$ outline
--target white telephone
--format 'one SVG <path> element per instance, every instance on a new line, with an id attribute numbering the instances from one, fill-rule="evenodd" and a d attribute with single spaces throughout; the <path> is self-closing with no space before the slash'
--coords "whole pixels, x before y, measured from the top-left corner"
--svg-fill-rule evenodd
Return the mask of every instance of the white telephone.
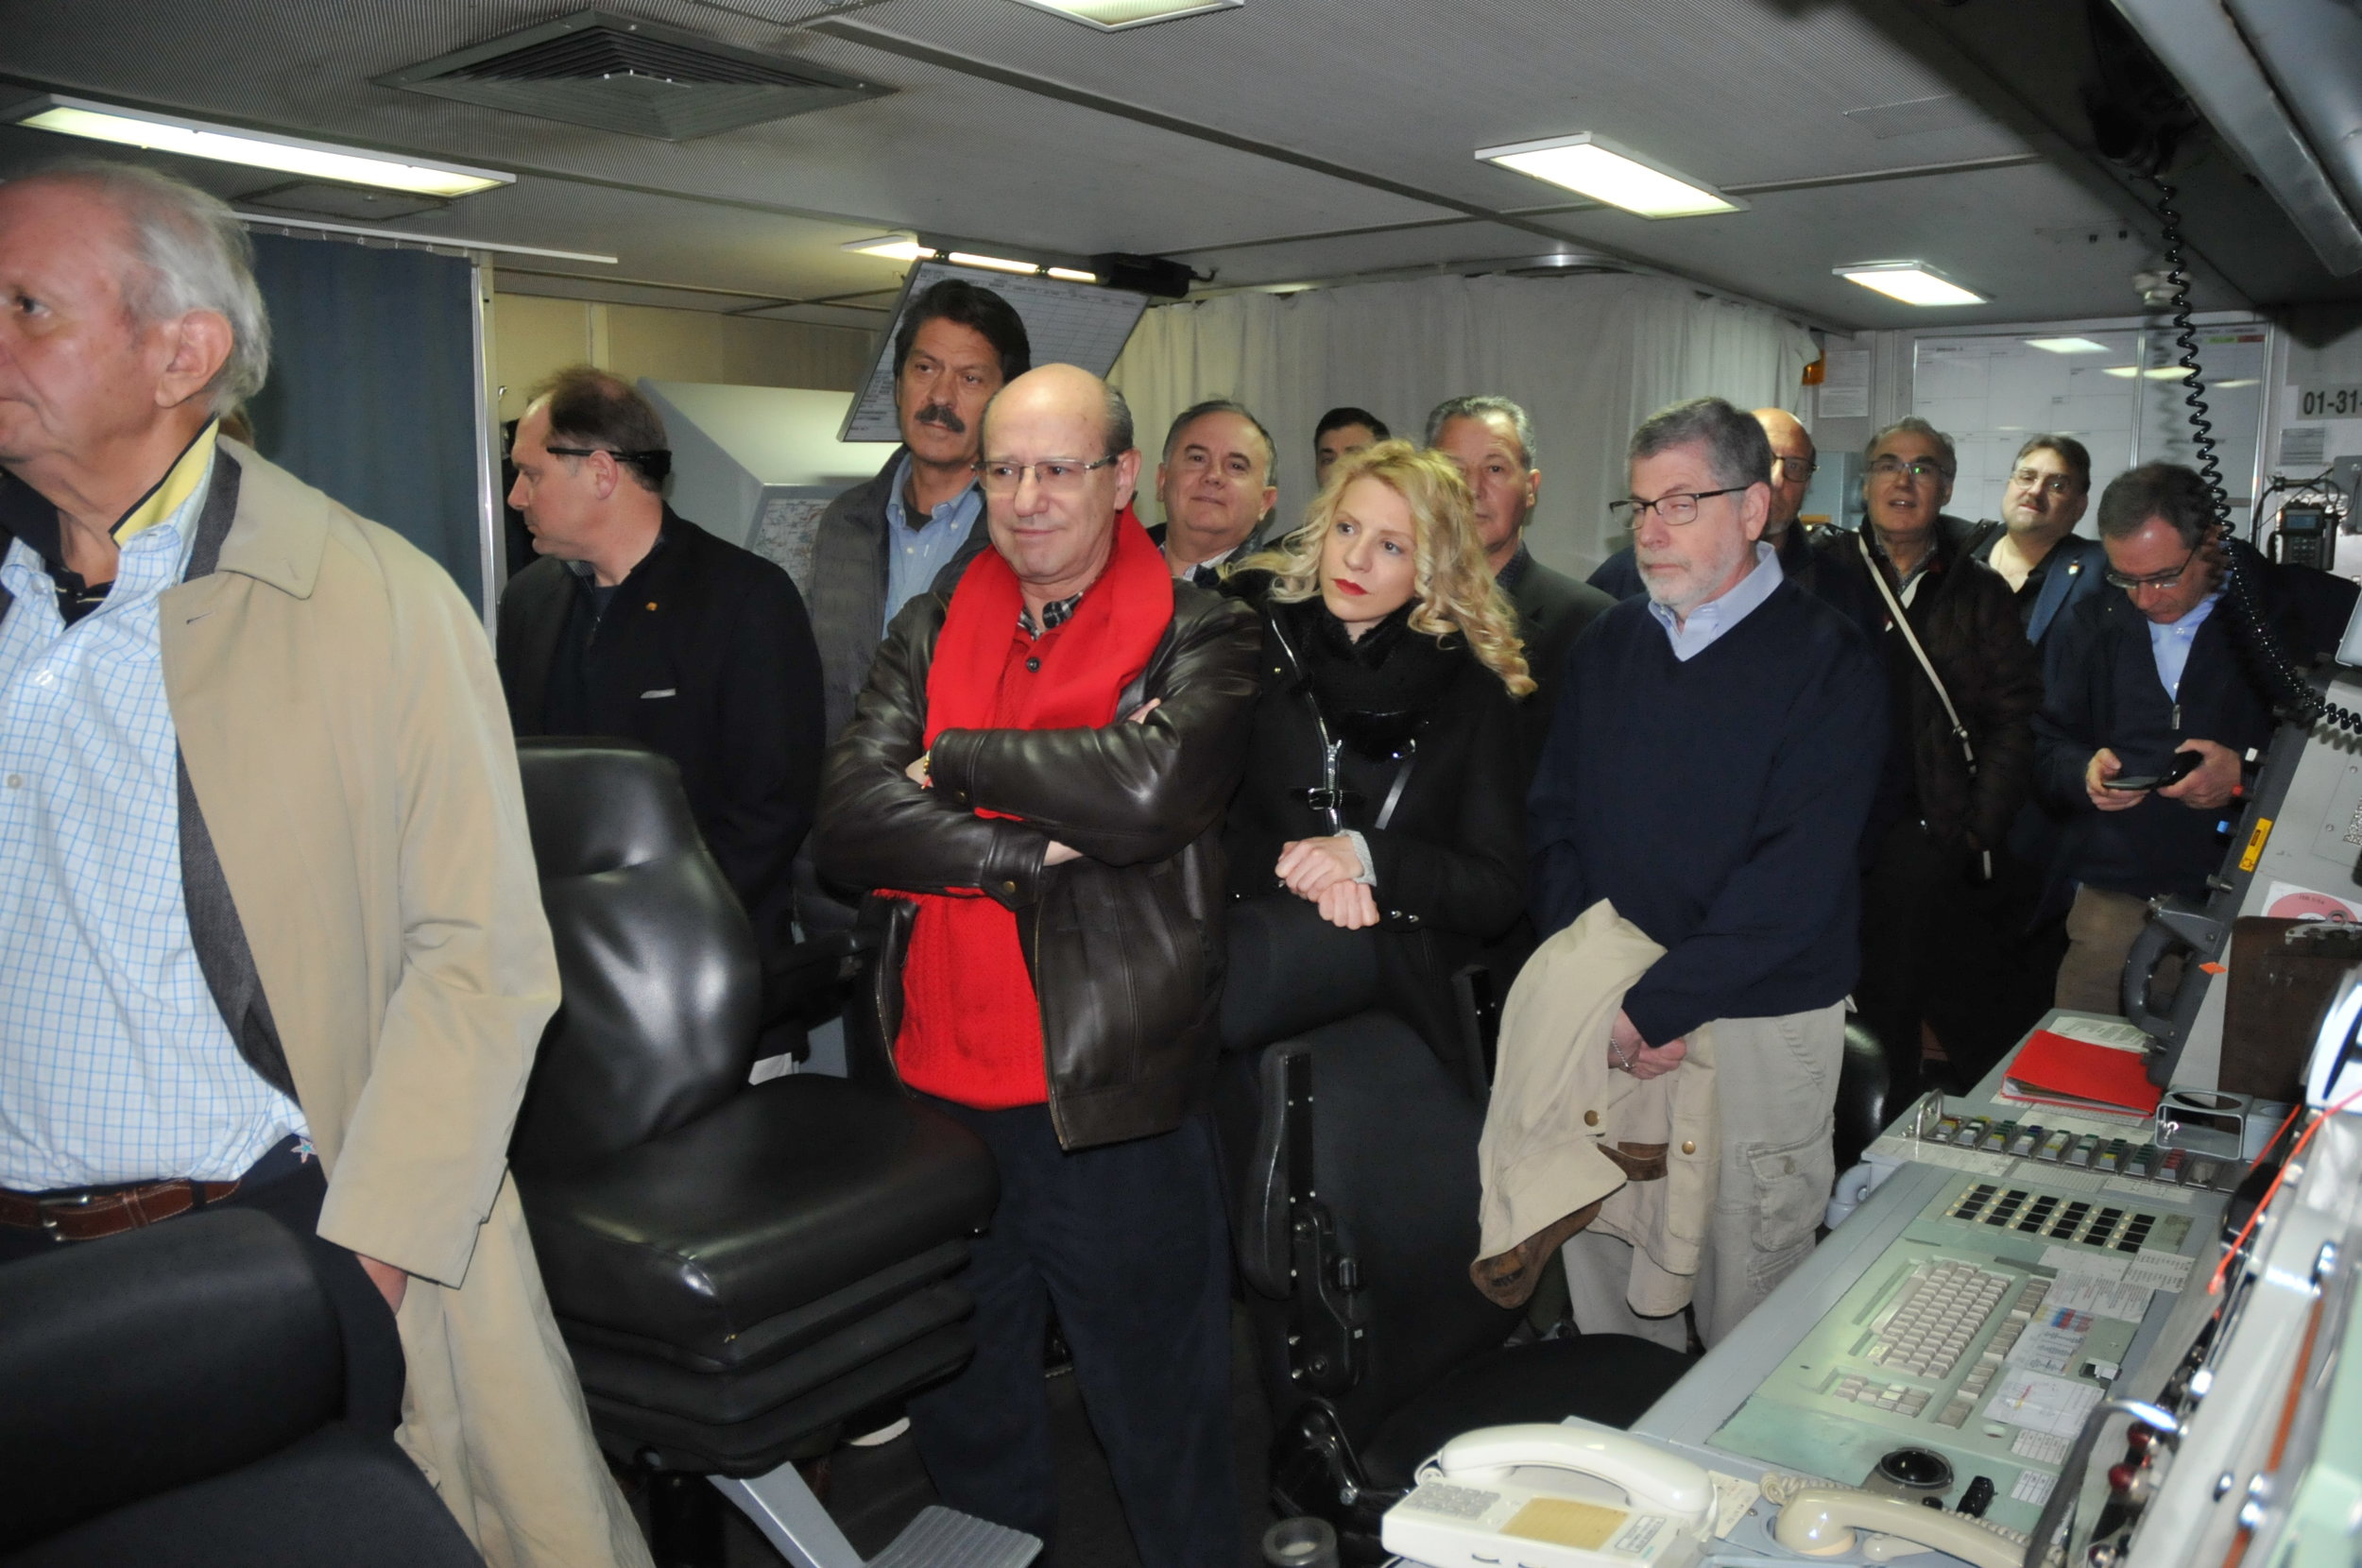
<path id="1" fill-rule="evenodd" d="M 2019 1568 L 2026 1557 L 2028 1536 L 2005 1527 L 1892 1496 L 1832 1487 L 1806 1487 L 1787 1497 L 1772 1531 L 1775 1542 L 1802 1556 L 1825 1557 L 1858 1552 L 1877 1562 L 1931 1550 L 1942 1552 L 1981 1568 Z"/>
<path id="2" fill-rule="evenodd" d="M 1381 1527 L 1386 1549 L 1431 1568 L 1683 1568 L 1695 1559 L 1712 1517 L 1715 1489 L 1702 1467 L 1624 1434 L 1585 1426 L 1529 1423 L 1480 1429 L 1454 1439 L 1419 1474 L 1417 1487 L 1387 1512 Z M 1575 1473 L 1562 1477 L 1531 1475 L 1536 1470 Z"/>

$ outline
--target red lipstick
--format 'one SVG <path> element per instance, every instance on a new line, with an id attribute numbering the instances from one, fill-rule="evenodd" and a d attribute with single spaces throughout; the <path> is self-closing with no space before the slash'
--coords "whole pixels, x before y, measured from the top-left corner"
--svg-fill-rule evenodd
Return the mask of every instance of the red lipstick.
<path id="1" fill-rule="evenodd" d="M 1352 596 L 1364 596 L 1367 590 L 1359 585 L 1344 579 L 1331 579 L 1334 585 L 1340 592 Z"/>

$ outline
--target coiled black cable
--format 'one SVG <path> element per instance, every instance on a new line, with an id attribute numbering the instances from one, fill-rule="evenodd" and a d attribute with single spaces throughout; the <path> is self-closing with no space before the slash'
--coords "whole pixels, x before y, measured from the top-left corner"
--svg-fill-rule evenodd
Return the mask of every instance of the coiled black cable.
<path id="1" fill-rule="evenodd" d="M 2232 621 L 2240 643 L 2268 690 L 2279 692 L 2275 707 L 2284 718 L 2302 723 L 2323 722 L 2362 734 L 2362 713 L 2329 701 L 2316 690 L 2265 619 L 2234 553 L 2226 547 L 2234 533 L 2203 383 L 2184 260 L 2180 213 L 2173 204 L 2177 189 L 2159 175 L 2149 176 L 2159 194 L 2158 211 L 2176 342 L 2182 353 L 2177 362 L 2187 373 L 2183 384 L 2199 475 L 2207 489 L 2223 549 L 2224 584 L 2234 610 Z"/>

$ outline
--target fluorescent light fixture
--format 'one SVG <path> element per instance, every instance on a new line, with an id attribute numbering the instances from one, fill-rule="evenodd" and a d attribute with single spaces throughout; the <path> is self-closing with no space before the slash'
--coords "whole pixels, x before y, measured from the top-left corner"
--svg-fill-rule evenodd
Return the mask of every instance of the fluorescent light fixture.
<path id="1" fill-rule="evenodd" d="M 949 253 L 948 259 L 954 264 L 978 268 L 1020 274 L 1034 274 L 1042 270 L 1036 264 L 968 252 L 953 251 Z"/>
<path id="2" fill-rule="evenodd" d="M 2242 378 L 2214 383 L 2215 389 L 2221 390 L 2242 388 L 2258 384 L 2258 378 Z"/>
<path id="3" fill-rule="evenodd" d="M 1074 282 L 1096 284 L 1101 281 L 1096 274 L 1079 269 L 1053 266 L 1046 268 L 1047 276 L 1056 280 Z"/>
<path id="4" fill-rule="evenodd" d="M 934 249 L 908 234 L 892 234 L 846 243 L 842 248 L 854 252 L 899 262 L 913 262 L 934 255 Z"/>
<path id="5" fill-rule="evenodd" d="M 429 162 L 132 110 L 50 94 L 12 107 L 0 117 L 29 128 L 164 152 L 265 168 L 306 177 L 443 197 L 458 197 L 514 182 L 515 175 L 468 166 Z"/>
<path id="6" fill-rule="evenodd" d="M 1850 264 L 1834 268 L 1833 274 L 1906 303 L 1920 306 L 1956 306 L 1988 303 L 1987 298 L 1958 285 L 1926 264 L 1918 261 L 1891 261 Z"/>
<path id="7" fill-rule="evenodd" d="M 2102 373 L 2120 379 L 2131 379 L 2144 376 L 2148 379 L 2162 381 L 2185 381 L 2191 372 L 2179 366 L 2159 366 L 2144 371 L 2133 366 L 2105 366 Z"/>
<path id="8" fill-rule="evenodd" d="M 1478 149 L 1474 157 L 1646 217 L 1660 218 L 1702 215 L 1744 210 L 1745 204 L 1670 168 L 1585 131 L 1573 135 Z"/>
<path id="9" fill-rule="evenodd" d="M 2058 354 L 2103 353 L 2109 351 L 2106 346 L 2084 337 L 2068 336 L 2064 337 L 2034 338 L 2024 339 L 2027 346 Z"/>
<path id="10" fill-rule="evenodd" d="M 1020 0 L 1026 4 L 1105 32 L 1113 32 L 1194 15 L 1241 7 L 1244 0 Z"/>

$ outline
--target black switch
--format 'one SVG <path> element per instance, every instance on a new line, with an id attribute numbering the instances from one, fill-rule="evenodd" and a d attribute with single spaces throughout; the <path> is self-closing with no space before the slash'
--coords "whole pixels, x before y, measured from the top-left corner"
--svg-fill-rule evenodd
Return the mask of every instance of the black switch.
<path id="1" fill-rule="evenodd" d="M 1965 1490 L 1957 1508 L 1958 1513 L 1972 1517 L 1982 1518 L 1995 1495 L 1995 1485 L 1990 1477 L 1977 1474 Z"/>

